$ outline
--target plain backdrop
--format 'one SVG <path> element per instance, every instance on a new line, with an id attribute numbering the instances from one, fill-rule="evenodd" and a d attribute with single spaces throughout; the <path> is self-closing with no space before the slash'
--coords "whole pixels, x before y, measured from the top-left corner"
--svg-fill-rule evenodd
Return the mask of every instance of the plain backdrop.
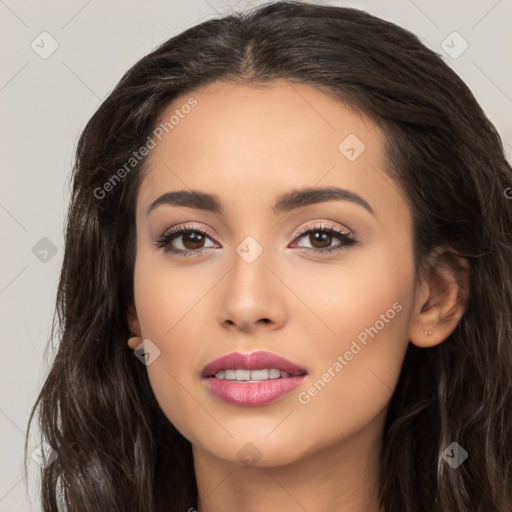
<path id="1" fill-rule="evenodd" d="M 69 176 L 78 135 L 88 120 L 128 68 L 163 41 L 193 25 L 236 9 L 243 9 L 264 3 L 260 1 L 173 0 L 169 1 L 107 1 L 91 0 L 45 1 L 0 0 L 0 37 L 2 52 L 0 71 L 0 121 L 1 159 L 0 217 L 1 237 L 0 300 L 2 343 L 0 369 L 0 512 L 40 511 L 37 462 L 29 458 L 30 480 L 27 488 L 22 478 L 22 454 L 28 414 L 46 374 L 51 355 L 45 361 L 44 352 L 49 334 L 63 252 L 64 219 L 69 199 Z M 512 0 L 435 1 L 429 0 L 343 1 L 309 2 L 356 7 L 393 22 L 417 34 L 428 47 L 439 53 L 467 84 L 501 135 L 509 162 L 512 148 L 512 41 L 510 27 L 512 16 Z M 29 452 L 37 447 L 37 438 L 34 434 Z"/>

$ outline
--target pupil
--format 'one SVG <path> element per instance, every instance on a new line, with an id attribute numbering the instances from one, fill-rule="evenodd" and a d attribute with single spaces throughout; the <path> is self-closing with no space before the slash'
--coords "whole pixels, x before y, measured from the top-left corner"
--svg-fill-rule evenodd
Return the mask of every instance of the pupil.
<path id="1" fill-rule="evenodd" d="M 316 231 L 313 235 L 314 243 L 311 245 L 315 246 L 315 243 L 320 242 L 325 242 L 327 238 L 328 244 L 329 246 L 330 240 L 331 235 L 327 233 L 317 232 Z"/>
<path id="2" fill-rule="evenodd" d="M 199 246 L 200 246 L 202 239 L 202 235 L 199 233 L 192 232 L 185 236 L 185 240 L 187 240 L 189 241 L 195 237 L 196 238 L 195 242 L 193 239 L 191 242 L 193 246 L 192 248 L 197 248 L 196 245 Z"/>

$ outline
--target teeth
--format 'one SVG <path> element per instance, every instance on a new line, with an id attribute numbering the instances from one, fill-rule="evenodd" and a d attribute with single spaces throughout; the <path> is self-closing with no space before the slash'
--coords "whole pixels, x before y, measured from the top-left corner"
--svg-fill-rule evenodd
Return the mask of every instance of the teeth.
<path id="1" fill-rule="evenodd" d="M 250 380 L 251 376 L 251 370 L 240 369 L 236 369 L 235 372 L 235 376 L 236 374 L 235 380 L 241 381 L 245 381 Z"/>
<path id="2" fill-rule="evenodd" d="M 265 380 L 269 379 L 269 376 L 270 370 L 266 369 L 261 369 L 263 370 L 254 370 L 250 372 L 250 376 L 252 380 Z"/>
<path id="3" fill-rule="evenodd" d="M 214 376 L 219 379 L 243 381 L 261 381 L 270 379 L 285 378 L 291 377 L 291 373 L 273 368 L 271 369 L 260 369 L 256 370 L 238 369 L 229 369 L 218 371 Z"/>

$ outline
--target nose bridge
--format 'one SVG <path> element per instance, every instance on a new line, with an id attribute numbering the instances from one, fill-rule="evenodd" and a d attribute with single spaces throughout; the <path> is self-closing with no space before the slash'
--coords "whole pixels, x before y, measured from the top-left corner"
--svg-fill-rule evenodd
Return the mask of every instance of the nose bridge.
<path id="1" fill-rule="evenodd" d="M 262 240 L 262 236 L 258 236 L 259 242 L 254 235 L 247 235 L 235 248 L 235 255 L 233 261 L 232 281 L 234 279 L 234 284 L 242 293 L 261 291 L 266 290 L 270 291 L 271 285 L 267 282 L 269 277 L 269 270 L 267 267 L 270 254 L 270 249 L 267 243 Z"/>
<path id="2" fill-rule="evenodd" d="M 260 236 L 247 235 L 235 248 L 232 268 L 226 283 L 222 290 L 222 297 L 219 304 L 219 321 L 233 323 L 245 329 L 257 322 L 264 319 L 266 323 L 282 323 L 282 315 L 285 310 L 284 304 L 282 303 L 284 294 L 279 291 L 279 281 L 270 269 L 272 256 L 271 245 L 268 237 Z M 256 236 L 262 241 L 257 241 Z"/>

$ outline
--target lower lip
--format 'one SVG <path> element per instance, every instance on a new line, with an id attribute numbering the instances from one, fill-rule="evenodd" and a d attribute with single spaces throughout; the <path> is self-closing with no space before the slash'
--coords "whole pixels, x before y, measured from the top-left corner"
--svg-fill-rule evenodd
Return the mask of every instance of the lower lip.
<path id="1" fill-rule="evenodd" d="M 232 404 L 242 406 L 260 406 L 272 403 L 299 386 L 304 380 L 307 375 L 304 375 L 253 382 L 249 382 L 220 379 L 213 377 L 206 379 L 206 385 L 210 391 L 218 398 L 223 401 Z"/>

